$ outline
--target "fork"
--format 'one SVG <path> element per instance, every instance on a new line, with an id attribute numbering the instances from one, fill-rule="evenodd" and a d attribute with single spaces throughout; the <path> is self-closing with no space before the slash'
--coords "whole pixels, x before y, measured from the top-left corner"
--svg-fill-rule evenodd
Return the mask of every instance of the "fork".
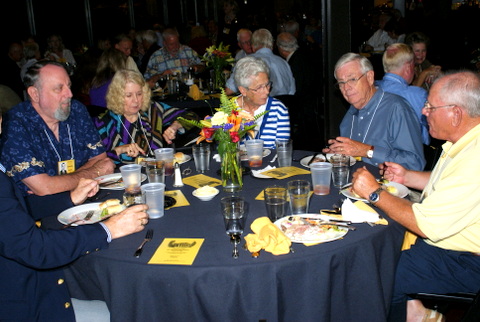
<path id="1" fill-rule="evenodd" d="M 153 229 L 148 229 L 144 239 L 140 245 L 137 249 L 134 254 L 134 257 L 140 257 L 141 253 L 142 255 L 144 245 L 148 242 L 152 240 L 153 236 Z"/>
<path id="2" fill-rule="evenodd" d="M 90 220 L 92 216 L 93 216 L 95 212 L 94 210 L 91 210 L 87 212 L 86 216 L 82 219 L 78 219 L 71 222 L 64 226 L 63 228 L 67 228 L 78 222 L 82 221 L 86 221 Z"/>

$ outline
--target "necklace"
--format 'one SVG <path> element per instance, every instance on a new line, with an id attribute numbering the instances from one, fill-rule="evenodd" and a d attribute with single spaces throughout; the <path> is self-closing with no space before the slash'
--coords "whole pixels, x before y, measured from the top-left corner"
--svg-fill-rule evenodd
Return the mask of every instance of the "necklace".
<path id="1" fill-rule="evenodd" d="M 139 111 L 138 113 L 138 117 L 136 122 L 134 123 L 138 122 L 142 131 L 143 135 L 149 150 L 149 155 L 152 156 L 154 155 L 147 137 L 146 132 L 140 120 L 141 120 L 141 117 Z M 121 119 L 121 116 L 117 115 L 118 119 L 129 136 L 131 140 L 131 143 L 135 143 L 134 140 L 133 136 L 130 133 L 130 132 Z M 138 127 L 136 124 L 132 123 L 131 124 L 138 129 Z"/>
<path id="2" fill-rule="evenodd" d="M 47 138 L 55 153 L 56 154 L 59 161 L 62 161 L 61 157 L 53 142 L 45 128 L 44 127 L 44 132 L 47 137 Z M 69 138 L 70 150 L 71 154 L 71 158 L 69 159 L 73 160 L 74 158 L 73 148 L 71 136 L 70 128 L 68 124 L 66 124 Z"/>
<path id="3" fill-rule="evenodd" d="M 372 116 L 369 123 L 366 131 L 362 140 L 362 143 L 364 143 L 367 135 L 369 131 L 371 125 L 375 116 L 377 110 L 384 96 L 384 93 L 386 92 L 383 92 L 381 97 L 375 108 Z M 350 140 L 352 138 L 353 134 L 353 128 L 355 119 L 355 115 L 353 115 L 351 126 Z"/>

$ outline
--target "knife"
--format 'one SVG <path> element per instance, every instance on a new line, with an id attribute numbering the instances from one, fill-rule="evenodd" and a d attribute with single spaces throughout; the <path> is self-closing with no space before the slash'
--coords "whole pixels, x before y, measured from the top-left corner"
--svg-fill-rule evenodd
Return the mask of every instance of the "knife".
<path id="1" fill-rule="evenodd" d="M 307 164 L 307 166 L 311 164 L 311 162 L 312 164 L 314 160 L 317 155 L 321 153 L 315 153 L 315 155 L 314 153 L 312 157 Z"/>

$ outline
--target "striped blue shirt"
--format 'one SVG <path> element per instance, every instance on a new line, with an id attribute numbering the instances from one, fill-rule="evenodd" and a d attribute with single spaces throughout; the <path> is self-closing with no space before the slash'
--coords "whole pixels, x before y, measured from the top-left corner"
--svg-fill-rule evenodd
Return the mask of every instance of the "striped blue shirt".
<path id="1" fill-rule="evenodd" d="M 265 105 L 262 106 L 255 111 L 255 115 L 257 115 L 263 111 L 268 110 L 267 114 L 257 120 L 258 125 L 255 132 L 256 132 L 255 138 L 264 140 L 264 148 L 275 149 L 275 143 L 276 139 L 290 139 L 290 123 L 288 109 L 280 100 L 270 97 L 269 97 Z M 250 139 L 247 135 L 245 139 Z"/>

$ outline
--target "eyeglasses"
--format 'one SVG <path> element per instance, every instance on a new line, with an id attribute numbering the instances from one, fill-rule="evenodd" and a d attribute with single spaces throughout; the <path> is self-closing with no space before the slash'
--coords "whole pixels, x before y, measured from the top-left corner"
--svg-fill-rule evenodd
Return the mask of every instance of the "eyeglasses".
<path id="1" fill-rule="evenodd" d="M 336 88 L 339 89 L 343 89 L 347 84 L 352 87 L 353 86 L 357 85 L 355 84 L 367 73 L 365 73 L 360 76 L 361 77 L 355 78 L 354 78 L 341 82 L 337 82 L 335 85 Z"/>
<path id="2" fill-rule="evenodd" d="M 435 111 L 436 109 L 441 108 L 448 108 L 456 106 L 455 104 L 451 104 L 442 106 L 431 106 L 429 102 L 427 101 L 426 101 L 423 107 L 426 111 L 426 112 L 430 113 Z"/>
<path id="3" fill-rule="evenodd" d="M 272 83 L 273 82 L 268 82 L 267 84 L 261 85 L 254 89 L 248 88 L 247 86 L 247 90 L 249 90 L 255 93 L 257 93 L 262 90 L 270 90 Z"/>

